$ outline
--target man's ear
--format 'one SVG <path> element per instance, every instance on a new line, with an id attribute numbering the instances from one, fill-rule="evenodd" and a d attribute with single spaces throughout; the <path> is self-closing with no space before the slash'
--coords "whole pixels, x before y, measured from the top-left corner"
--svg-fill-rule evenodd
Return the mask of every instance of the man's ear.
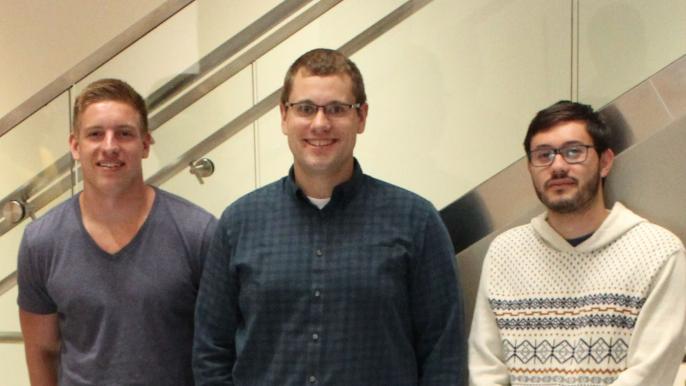
<path id="1" fill-rule="evenodd" d="M 142 139 L 143 145 L 143 154 L 142 158 L 146 158 L 149 156 L 150 146 L 154 143 L 154 139 L 149 132 L 144 134 Z"/>
<path id="2" fill-rule="evenodd" d="M 72 131 L 69 136 L 68 143 L 69 141 L 69 148 L 73 159 L 78 161 L 79 159 L 79 144 L 77 134 L 76 134 Z"/>
<path id="3" fill-rule="evenodd" d="M 365 129 L 367 116 L 368 114 L 368 109 L 369 107 L 367 103 L 363 103 L 357 111 L 358 118 L 359 122 L 359 124 L 357 132 L 359 134 L 363 133 Z"/>
<path id="4" fill-rule="evenodd" d="M 601 177 L 607 177 L 609 174 L 613 164 L 615 156 L 612 149 L 609 148 L 601 153 L 599 163 L 600 161 L 600 171 Z"/>
<path id="5" fill-rule="evenodd" d="M 281 124 L 282 132 L 283 134 L 287 134 L 287 126 L 286 122 L 287 114 L 287 110 L 286 106 L 282 103 L 281 104 L 280 102 L 279 107 L 281 118 Z"/>

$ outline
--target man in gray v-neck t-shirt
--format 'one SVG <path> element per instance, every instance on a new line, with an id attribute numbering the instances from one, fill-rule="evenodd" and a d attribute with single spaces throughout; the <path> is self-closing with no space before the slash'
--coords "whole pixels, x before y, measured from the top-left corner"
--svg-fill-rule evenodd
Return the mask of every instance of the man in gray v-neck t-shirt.
<path id="1" fill-rule="evenodd" d="M 144 184 L 140 165 L 152 141 L 148 134 L 143 99 L 122 81 L 104 80 L 90 85 L 77 100 L 76 104 L 84 109 L 75 113 L 75 130 L 69 140 L 74 158 L 80 161 L 84 176 L 84 190 L 27 226 L 19 250 L 18 275 L 20 319 L 24 336 L 31 385 L 147 385 L 184 386 L 193 385 L 191 358 L 194 306 L 205 253 L 217 222 L 211 214 L 182 198 Z"/>

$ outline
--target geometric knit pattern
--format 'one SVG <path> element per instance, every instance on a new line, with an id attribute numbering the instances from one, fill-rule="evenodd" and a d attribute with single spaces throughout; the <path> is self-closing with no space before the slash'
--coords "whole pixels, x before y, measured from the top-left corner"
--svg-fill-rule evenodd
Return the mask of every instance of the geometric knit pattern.
<path id="1" fill-rule="evenodd" d="M 607 341 L 603 338 L 595 339 L 571 341 L 566 339 L 554 340 L 531 341 L 527 339 L 511 341 L 507 339 L 503 340 L 503 350 L 506 361 L 513 362 L 529 363 L 536 361 L 543 363 L 563 364 L 572 361 L 578 364 L 592 360 L 598 364 L 606 362 L 620 363 L 626 359 L 628 344 L 624 339 L 611 340 Z"/>
<path id="2" fill-rule="evenodd" d="M 532 385 L 610 385 L 626 367 L 632 334 L 655 277 L 668 258 L 682 246 L 672 234 L 647 222 L 637 222 L 615 238 L 594 248 L 587 246 L 604 235 L 595 235 L 577 248 L 551 246 L 549 239 L 542 238 L 530 224 L 514 228 L 500 235 L 491 245 L 488 256 L 488 300 L 501 340 L 504 363 L 509 368 L 511 386 Z"/>

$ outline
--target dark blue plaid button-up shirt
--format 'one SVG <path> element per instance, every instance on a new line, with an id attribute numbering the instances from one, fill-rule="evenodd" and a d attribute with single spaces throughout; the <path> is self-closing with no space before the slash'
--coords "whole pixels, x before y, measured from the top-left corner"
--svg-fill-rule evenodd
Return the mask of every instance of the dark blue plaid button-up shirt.
<path id="1" fill-rule="evenodd" d="M 415 194 L 365 175 L 356 162 L 353 178 L 335 188 L 330 202 L 321 210 L 312 205 L 295 183 L 293 173 L 238 200 L 223 213 L 206 262 L 197 303 L 193 364 L 197 385 L 285 386 L 290 385 L 394 386 L 427 385 L 445 386 L 466 384 L 466 343 L 462 305 L 454 265 L 454 252 L 446 230 L 433 206 Z"/>

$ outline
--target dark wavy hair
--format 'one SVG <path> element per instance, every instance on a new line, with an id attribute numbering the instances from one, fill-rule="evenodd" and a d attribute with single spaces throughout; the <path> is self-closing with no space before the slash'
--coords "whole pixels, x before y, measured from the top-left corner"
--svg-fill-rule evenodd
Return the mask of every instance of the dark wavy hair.
<path id="1" fill-rule="evenodd" d="M 530 146 L 533 136 L 540 132 L 545 131 L 561 123 L 573 121 L 581 121 L 586 123 L 586 128 L 593 141 L 593 144 L 599 154 L 610 148 L 612 134 L 610 130 L 599 115 L 590 105 L 564 100 L 562 100 L 538 112 L 529 125 L 523 145 L 528 157 L 530 150 Z"/>

